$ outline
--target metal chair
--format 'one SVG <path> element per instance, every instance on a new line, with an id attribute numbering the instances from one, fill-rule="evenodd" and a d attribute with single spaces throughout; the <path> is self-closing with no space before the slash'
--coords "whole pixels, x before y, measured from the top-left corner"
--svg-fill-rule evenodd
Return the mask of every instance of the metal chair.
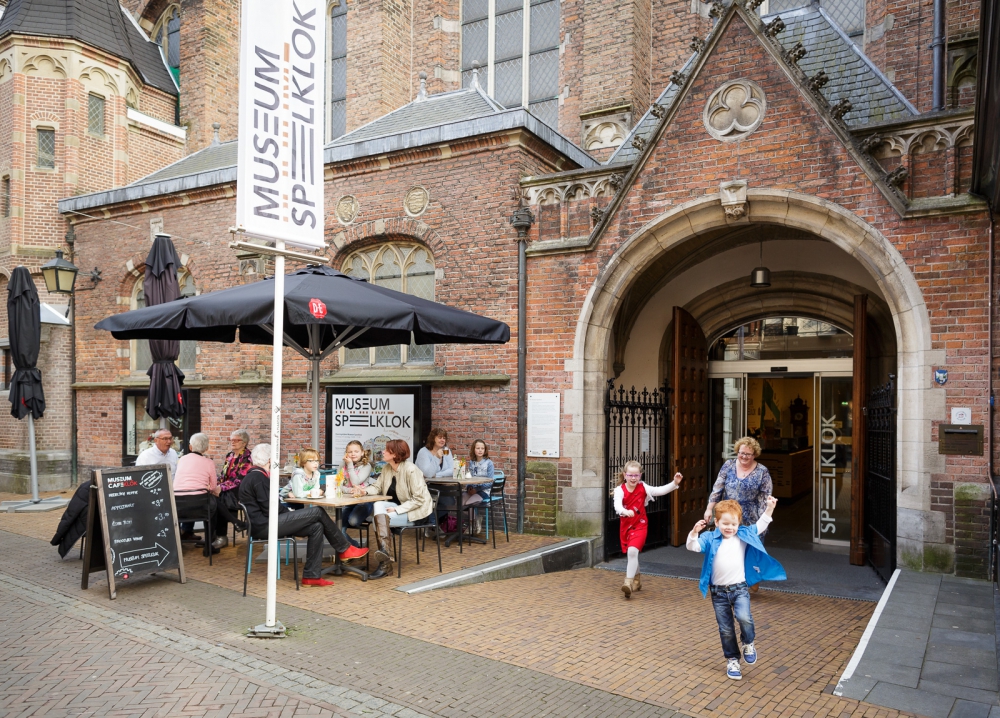
<path id="1" fill-rule="evenodd" d="M 507 541 L 509 543 L 509 534 L 507 522 L 507 515 L 504 492 L 505 484 L 505 474 L 501 471 L 495 471 L 493 483 L 490 492 L 490 497 L 479 504 L 474 505 L 472 508 L 476 510 L 485 509 L 486 517 L 486 538 L 489 539 L 490 535 L 490 525 L 491 517 L 495 509 L 500 509 L 503 517 L 503 526 Z M 494 549 L 496 546 L 495 529 L 493 532 L 493 541 Z"/>
<path id="2" fill-rule="evenodd" d="M 204 541 L 210 564 L 213 565 L 213 555 L 216 551 L 212 548 L 214 516 L 211 511 L 211 494 L 207 491 L 195 493 L 175 495 L 175 504 L 177 508 L 177 523 L 203 521 L 205 533 Z M 194 501 L 187 501 L 187 499 L 195 499 L 202 498 L 203 502 L 196 505 Z M 181 503 L 187 504 L 182 510 Z"/>
<path id="3" fill-rule="evenodd" d="M 439 573 L 443 571 L 441 555 L 441 544 L 440 533 L 437 526 L 437 507 L 440 491 L 436 490 L 430 490 L 432 501 L 432 512 L 427 518 L 427 523 L 421 524 L 408 524 L 403 526 L 393 527 L 391 531 L 394 535 L 398 533 L 400 538 L 397 543 L 393 538 L 397 567 L 397 578 L 401 578 L 401 563 L 403 543 L 403 535 L 406 530 L 414 530 L 417 564 L 419 564 L 421 548 L 420 541 L 422 536 L 424 540 L 424 547 L 426 542 L 426 530 L 434 527 L 439 563 Z"/>
<path id="4" fill-rule="evenodd" d="M 282 543 L 284 543 L 284 558 L 287 566 L 289 554 L 293 557 L 293 573 L 296 586 L 296 590 L 300 590 L 299 578 L 297 569 L 298 565 L 297 556 L 297 542 L 295 537 L 284 537 L 278 539 L 279 547 L 279 557 L 277 571 L 277 577 L 280 581 L 281 569 L 281 556 Z M 242 501 L 239 505 L 243 515 L 247 517 L 248 529 L 246 533 L 247 537 L 247 559 L 244 580 L 243 596 L 245 597 L 247 592 L 248 576 L 251 571 L 252 565 L 254 539 L 252 535 L 252 531 L 249 527 L 249 516 Z M 257 539 L 256 542 L 260 544 L 267 544 L 267 539 Z"/>

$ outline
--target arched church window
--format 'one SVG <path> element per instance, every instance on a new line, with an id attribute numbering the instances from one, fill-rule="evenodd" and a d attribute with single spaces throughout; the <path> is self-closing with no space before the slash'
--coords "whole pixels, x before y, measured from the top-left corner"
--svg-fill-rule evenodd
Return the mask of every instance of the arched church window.
<path id="1" fill-rule="evenodd" d="M 462 81 L 465 88 L 471 84 L 474 65 L 479 66 L 479 83 L 496 101 L 507 107 L 525 107 L 539 119 L 554 128 L 558 127 L 559 83 L 559 41 L 560 0 L 462 0 Z"/>
<path id="2" fill-rule="evenodd" d="M 433 257 L 424 246 L 413 244 L 390 243 L 364 249 L 347 257 L 341 268 L 345 274 L 366 279 L 377 286 L 382 286 L 433 301 L 435 294 L 435 269 Z M 369 349 L 349 349 L 344 352 L 343 365 L 389 365 L 434 363 L 434 345 L 417 345 L 412 342 L 408 345 L 399 345 L 376 347 Z"/>
<path id="3" fill-rule="evenodd" d="M 180 6 L 172 3 L 163 13 L 154 28 L 152 34 L 152 40 L 159 45 L 166 64 L 178 85 L 180 80 Z"/>
<path id="4" fill-rule="evenodd" d="M 148 340 L 132 340 L 130 353 L 131 359 L 131 370 L 136 373 L 145 374 L 151 365 L 152 361 Z M 197 341 L 181 341 L 177 364 L 181 370 L 187 373 L 194 371 L 197 357 Z M 197 290 L 193 276 L 183 269 L 178 272 L 178 280 L 181 298 L 197 295 Z M 143 289 L 144 278 L 139 278 L 135 284 L 131 302 L 131 309 L 144 308 L 146 305 Z"/>
<path id="5" fill-rule="evenodd" d="M 329 102 L 328 139 L 332 140 L 346 133 L 347 61 L 347 0 L 331 0 L 329 18 L 330 25 L 329 32 Z"/>

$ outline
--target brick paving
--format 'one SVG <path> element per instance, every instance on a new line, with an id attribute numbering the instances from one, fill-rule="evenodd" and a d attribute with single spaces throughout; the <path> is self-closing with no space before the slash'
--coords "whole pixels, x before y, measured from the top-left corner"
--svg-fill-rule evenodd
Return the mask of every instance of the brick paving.
<path id="1" fill-rule="evenodd" d="M 456 716 L 619 715 L 687 715 L 862 716 L 869 717 L 907 715 L 830 694 L 874 608 L 872 603 L 764 591 L 753 598 L 761 661 L 746 670 L 742 683 L 727 681 L 712 610 L 691 581 L 645 577 L 643 591 L 626 603 L 617 589 L 621 577 L 608 572 L 588 570 L 519 579 L 411 596 L 392 590 L 397 584 L 437 575 L 436 561 L 413 565 L 411 544 L 401 583 L 394 578 L 366 584 L 352 578 L 338 579 L 334 588 L 295 590 L 289 574 L 279 583 L 279 619 L 289 626 L 290 639 L 264 642 L 241 637 L 244 629 L 263 618 L 263 572 L 251 574 L 252 597 L 243 598 L 227 589 L 242 590 L 243 546 L 225 548 L 211 568 L 195 549 L 184 552 L 190 581 L 184 586 L 165 578 L 149 578 L 120 591 L 116 602 L 108 602 L 104 580 L 96 573 L 89 592 L 78 591 L 80 565 L 74 556 L 60 563 L 53 548 L 27 537 L 48 538 L 58 518 L 0 514 L 0 540 L 11 547 L 0 554 L 0 570 L 54 591 L 143 620 L 161 621 L 171 615 L 174 629 L 319 678 L 335 686 L 348 686 L 428 715 Z M 454 547 L 444 550 L 445 570 L 498 557 L 491 547 L 475 546 L 460 556 Z M 540 537 L 512 537 L 511 546 L 524 551 Z"/>

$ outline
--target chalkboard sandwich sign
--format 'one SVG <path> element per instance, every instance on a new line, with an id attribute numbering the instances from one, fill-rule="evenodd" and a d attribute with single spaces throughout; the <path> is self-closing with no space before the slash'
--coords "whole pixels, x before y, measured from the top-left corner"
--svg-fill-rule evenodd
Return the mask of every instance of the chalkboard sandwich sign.
<path id="1" fill-rule="evenodd" d="M 162 572 L 177 569 L 181 583 L 186 583 L 170 470 L 167 464 L 97 470 L 93 472 L 85 545 L 82 589 L 88 589 L 90 572 L 107 571 L 110 599 L 116 598 L 116 586 L 130 582 L 138 575 Z"/>

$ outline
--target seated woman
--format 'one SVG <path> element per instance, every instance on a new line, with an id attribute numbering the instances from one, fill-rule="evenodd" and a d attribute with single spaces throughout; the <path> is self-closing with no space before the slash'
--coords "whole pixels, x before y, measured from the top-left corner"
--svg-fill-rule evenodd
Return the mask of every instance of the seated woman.
<path id="1" fill-rule="evenodd" d="M 320 475 L 319 471 L 320 457 L 317 450 L 310 448 L 305 448 L 298 453 L 298 467 L 293 471 L 290 481 L 284 489 L 285 497 L 296 498 L 310 498 L 310 492 L 319 485 Z"/>
<path id="2" fill-rule="evenodd" d="M 448 434 L 444 429 L 432 428 L 427 438 L 425 446 L 420 449 L 415 460 L 416 465 L 426 478 L 453 477 L 454 458 L 447 446 Z"/>
<path id="3" fill-rule="evenodd" d="M 248 432 L 242 428 L 232 432 L 229 438 L 230 450 L 225 457 L 222 471 L 219 477 L 218 484 L 221 491 L 219 498 L 219 503 L 227 508 L 228 515 L 238 516 L 239 485 L 247 473 L 253 466 L 249 447 L 250 439 Z M 220 511 L 213 529 L 214 536 L 227 537 L 228 531 L 228 521 Z M 242 522 L 234 522 L 238 530 L 243 531 L 248 527 Z"/>
<path id="4" fill-rule="evenodd" d="M 216 475 L 216 468 L 213 461 L 205 455 L 209 447 L 209 437 L 203 433 L 197 433 L 191 436 L 189 443 L 190 452 L 181 457 L 173 481 L 175 504 L 179 512 L 192 513 L 200 511 L 205 501 L 205 494 L 208 494 L 208 506 L 213 526 L 220 525 L 216 517 L 221 514 L 225 522 L 236 520 L 217 498 L 221 492 Z M 222 547 L 228 545 L 227 536 L 215 536 L 211 546 L 204 546 L 204 555 L 219 553 Z"/>
<path id="5" fill-rule="evenodd" d="M 345 454 L 338 470 L 344 473 L 345 480 L 341 490 L 344 495 L 350 495 L 355 487 L 360 487 L 364 488 L 374 482 L 372 475 L 372 466 L 362 445 L 359 441 L 351 440 L 345 448 Z M 357 527 L 363 524 L 372 514 L 373 509 L 371 504 L 361 504 L 345 507 L 342 511 L 342 524 L 346 527 Z M 351 538 L 351 543 L 357 545 L 355 539 Z"/>
<path id="6" fill-rule="evenodd" d="M 374 502 L 374 524 L 378 548 L 373 554 L 380 563 L 378 570 L 368 578 L 378 578 L 391 573 L 391 562 L 396 561 L 391 549 L 392 541 L 390 531 L 392 526 L 425 525 L 433 509 L 433 502 L 421 471 L 410 459 L 410 448 L 404 440 L 393 439 L 387 442 L 383 454 L 383 459 L 386 463 L 377 481 L 365 487 L 355 486 L 352 492 L 354 496 L 371 495 L 385 495 L 391 498 L 387 501 Z"/>

